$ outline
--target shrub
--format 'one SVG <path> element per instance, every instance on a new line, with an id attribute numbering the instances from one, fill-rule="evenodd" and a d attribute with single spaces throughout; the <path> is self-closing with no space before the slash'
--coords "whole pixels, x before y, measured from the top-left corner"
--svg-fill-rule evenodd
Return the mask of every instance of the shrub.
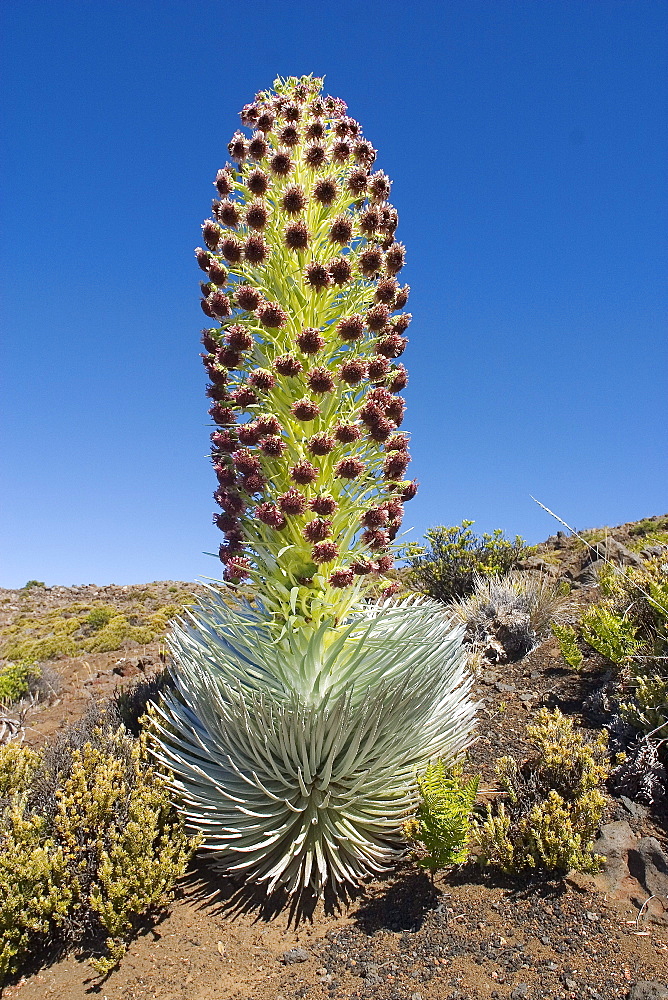
<path id="1" fill-rule="evenodd" d="M 520 571 L 512 571 L 505 576 L 484 577 L 479 575 L 474 578 L 474 590 L 471 596 L 450 602 L 447 606 L 457 620 L 465 624 L 467 639 L 474 649 L 481 650 L 488 659 L 498 662 L 512 662 L 522 657 L 538 644 L 548 633 L 552 620 L 565 614 L 570 602 L 559 586 L 549 579 Z"/>
<path id="2" fill-rule="evenodd" d="M 494 808 L 488 804 L 486 818 L 477 824 L 476 837 L 480 852 L 478 860 L 483 865 L 492 864 L 513 875 L 528 869 L 565 872 L 569 870 L 594 871 L 600 867 L 600 859 L 592 854 L 593 842 L 606 800 L 598 789 L 609 773 L 606 737 L 600 736 L 590 742 L 574 731 L 573 724 L 557 710 L 551 713 L 541 708 L 536 725 L 526 728 L 535 754 L 520 766 L 512 757 L 501 757 L 497 763 L 496 772 L 507 795 L 507 802 L 500 801 Z"/>
<path id="3" fill-rule="evenodd" d="M 0 791 L 5 804 L 0 822 L 0 926 L 5 932 L 0 958 L 0 972 L 16 971 L 25 955 L 49 940 L 63 943 L 96 946 L 100 932 L 106 935 L 106 954 L 91 960 L 98 973 L 107 973 L 124 953 L 126 938 L 140 917 L 171 897 L 197 842 L 188 839 L 170 803 L 165 783 L 146 761 L 145 736 L 135 740 L 124 731 L 111 708 L 105 711 L 95 710 L 43 752 L 12 743 L 0 749 Z"/>
<path id="4" fill-rule="evenodd" d="M 427 546 L 416 543 L 409 544 L 404 551 L 409 568 L 408 580 L 414 588 L 444 603 L 467 596 L 473 592 L 476 579 L 482 576 L 499 576 L 516 567 L 526 553 L 526 545 L 519 535 L 512 542 L 506 539 L 502 530 L 498 529 L 478 537 L 470 529 L 474 521 L 464 520 L 460 526 L 439 526 L 429 529 L 425 535 Z"/>
<path id="5" fill-rule="evenodd" d="M 15 663 L 8 663 L 0 669 L 0 704 L 5 706 L 17 701 L 29 692 L 31 682 L 39 676 L 40 669 L 34 662 L 26 661 Z"/>
<path id="6" fill-rule="evenodd" d="M 418 786 L 421 798 L 416 817 L 405 824 L 404 831 L 407 837 L 419 846 L 416 856 L 417 863 L 431 872 L 432 876 L 438 870 L 464 863 L 467 858 L 471 824 L 471 816 L 476 799 L 479 777 L 475 776 L 465 781 L 461 764 L 453 764 L 440 759 L 429 763 L 423 773 L 418 776 Z"/>

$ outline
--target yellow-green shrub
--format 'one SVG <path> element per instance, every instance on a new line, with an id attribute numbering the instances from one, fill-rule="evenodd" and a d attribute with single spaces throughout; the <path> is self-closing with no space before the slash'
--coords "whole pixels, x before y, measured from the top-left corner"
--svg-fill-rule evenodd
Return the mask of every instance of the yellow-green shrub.
<path id="1" fill-rule="evenodd" d="M 22 959 L 48 936 L 56 941 L 96 946 L 101 931 L 106 937 L 106 954 L 91 961 L 100 974 L 108 972 L 124 953 L 127 937 L 141 915 L 170 899 L 197 843 L 184 833 L 183 823 L 172 809 L 164 781 L 147 762 L 145 738 L 133 739 L 116 720 L 112 711 L 96 711 L 41 753 L 13 743 L 0 749 L 0 834 L 0 928 L 4 933 L 0 954 L 0 978 L 19 967 Z"/>
<path id="2" fill-rule="evenodd" d="M 31 680 L 39 674 L 39 668 L 33 661 L 21 661 L 16 663 L 11 662 L 0 668 L 0 705 L 8 705 L 18 700 L 28 693 Z"/>
<path id="3" fill-rule="evenodd" d="M 592 647 L 614 663 L 621 663 L 636 651 L 638 647 L 636 636 L 637 626 L 623 614 L 616 613 L 607 603 L 601 603 L 588 608 L 583 615 L 581 625 L 581 633 L 584 640 Z"/>
<path id="4" fill-rule="evenodd" d="M 593 842 L 606 800 L 598 789 L 609 773 L 606 736 L 601 735 L 588 742 L 574 730 L 572 722 L 556 710 L 552 714 L 541 708 L 536 725 L 527 727 L 529 741 L 535 751 L 534 756 L 520 765 L 511 757 L 503 757 L 497 763 L 496 772 L 507 795 L 507 803 L 499 802 L 494 809 L 488 805 L 486 818 L 478 822 L 476 833 L 480 863 L 495 865 L 514 875 L 526 869 L 595 871 L 600 867 L 600 859 L 592 854 Z"/>
<path id="5" fill-rule="evenodd" d="M 577 635 L 576 631 L 572 626 L 553 623 L 551 627 L 553 633 L 558 640 L 561 653 L 564 659 L 573 669 L 578 670 L 582 664 L 583 660 L 583 655 L 577 643 Z"/>

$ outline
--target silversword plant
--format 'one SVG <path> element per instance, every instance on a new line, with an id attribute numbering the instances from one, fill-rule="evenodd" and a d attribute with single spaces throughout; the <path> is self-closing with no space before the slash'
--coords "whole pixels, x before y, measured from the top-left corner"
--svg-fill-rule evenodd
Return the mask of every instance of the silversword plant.
<path id="1" fill-rule="evenodd" d="M 392 569 L 394 539 L 417 484 L 407 478 L 409 437 L 401 430 L 407 372 L 398 360 L 406 345 L 408 287 L 398 279 L 406 253 L 395 237 L 397 213 L 389 202 L 390 180 L 374 166 L 376 152 L 342 101 L 323 95 L 320 78 L 278 80 L 240 112 L 243 127 L 228 144 L 230 160 L 215 176 L 216 194 L 196 257 L 203 272 L 202 308 L 213 324 L 203 332 L 204 364 L 209 376 L 212 458 L 217 479 L 215 523 L 225 536 L 219 550 L 228 590 L 214 589 L 171 633 L 177 695 L 167 695 L 155 724 L 157 756 L 169 770 L 190 823 L 218 853 L 222 867 L 274 888 L 321 890 L 329 882 L 335 891 L 386 865 L 400 849 L 401 826 L 415 801 L 415 772 L 433 756 L 457 753 L 466 744 L 473 718 L 460 639 L 437 604 L 418 598 L 395 602 L 391 579 L 375 604 L 367 596 Z M 252 604 L 231 598 L 238 584 L 249 580 L 256 596 Z"/>

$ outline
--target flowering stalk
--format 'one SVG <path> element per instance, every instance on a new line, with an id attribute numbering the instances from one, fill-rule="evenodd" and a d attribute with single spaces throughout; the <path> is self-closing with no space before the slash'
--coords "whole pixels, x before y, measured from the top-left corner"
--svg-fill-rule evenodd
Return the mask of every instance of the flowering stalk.
<path id="1" fill-rule="evenodd" d="M 203 331 L 204 363 L 211 380 L 212 456 L 219 486 L 214 496 L 222 511 L 213 518 L 226 537 L 219 551 L 226 581 L 235 583 L 252 576 L 260 586 L 271 611 L 286 619 L 300 610 L 302 619 L 317 620 L 326 613 L 341 621 L 373 579 L 392 568 L 392 542 L 401 524 L 404 502 L 414 496 L 417 485 L 405 479 L 409 459 L 407 435 L 399 431 L 406 405 L 399 393 L 407 383 L 406 369 L 397 361 L 406 347 L 410 314 L 403 311 L 410 290 L 396 279 L 404 263 L 404 247 L 394 239 L 398 214 L 388 201 L 391 183 L 382 171 L 372 171 L 376 153 L 340 100 L 321 95 L 322 79 L 276 81 L 274 91 L 263 92 L 240 113 L 249 135 L 237 131 L 228 146 L 232 161 L 218 171 L 211 218 L 202 225 L 205 248 L 196 249 L 197 260 L 209 279 L 202 283 L 202 309 L 218 324 Z"/>

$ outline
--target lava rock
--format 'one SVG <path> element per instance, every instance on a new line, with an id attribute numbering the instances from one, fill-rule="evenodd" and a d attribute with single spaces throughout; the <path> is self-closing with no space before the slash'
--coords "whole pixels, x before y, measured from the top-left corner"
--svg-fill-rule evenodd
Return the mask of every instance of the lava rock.
<path id="1" fill-rule="evenodd" d="M 287 951 L 281 956 L 281 960 L 284 965 L 287 965 L 299 963 L 307 961 L 310 957 L 309 953 L 304 948 L 294 948 Z"/>
<path id="2" fill-rule="evenodd" d="M 631 989 L 629 995 L 629 1000 L 668 1000 L 668 988 L 656 981 L 637 981 Z"/>

